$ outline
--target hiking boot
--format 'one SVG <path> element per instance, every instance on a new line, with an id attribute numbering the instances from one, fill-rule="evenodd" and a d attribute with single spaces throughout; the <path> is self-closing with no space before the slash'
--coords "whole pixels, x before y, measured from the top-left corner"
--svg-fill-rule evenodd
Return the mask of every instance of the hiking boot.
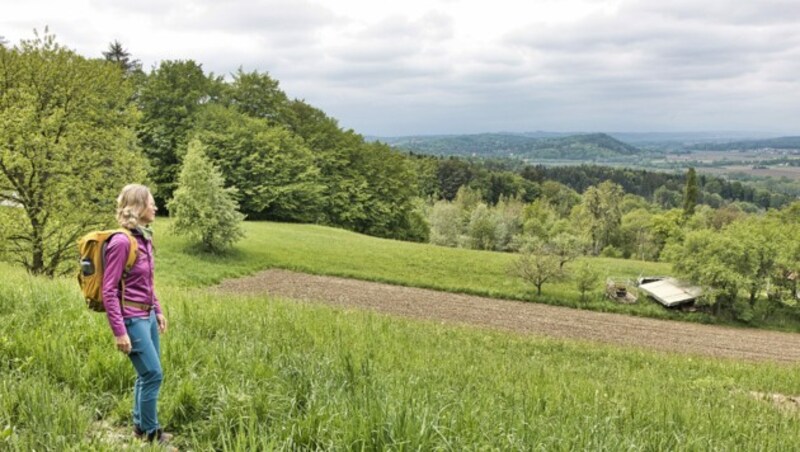
<path id="1" fill-rule="evenodd" d="M 169 443 L 173 437 L 173 435 L 169 433 L 162 431 L 164 430 L 160 428 L 152 433 L 148 434 L 143 438 L 148 442 L 156 442 L 160 444 L 164 445 Z"/>
<path id="2" fill-rule="evenodd" d="M 135 424 L 133 432 L 136 439 L 144 439 L 146 432 L 139 427 L 140 426 Z"/>

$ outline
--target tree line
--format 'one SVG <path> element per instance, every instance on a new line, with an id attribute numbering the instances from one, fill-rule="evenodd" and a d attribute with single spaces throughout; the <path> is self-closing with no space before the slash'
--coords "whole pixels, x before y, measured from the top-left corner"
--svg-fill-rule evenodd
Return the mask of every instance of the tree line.
<path id="1" fill-rule="evenodd" d="M 229 79 L 203 71 L 202 65 L 192 60 L 163 61 L 146 73 L 118 41 L 111 44 L 101 58 L 86 58 L 60 44 L 46 31 L 14 46 L 0 45 L 0 171 L 0 230 L 3 253 L 36 274 L 54 275 L 70 269 L 66 261 L 77 238 L 87 230 L 108 226 L 116 194 L 125 183 L 139 180 L 152 186 L 157 203 L 168 210 L 176 190 L 183 161 L 193 139 L 222 177 L 224 186 L 235 188 L 235 200 L 248 218 L 328 224 L 368 234 L 410 240 L 424 240 L 428 236 L 417 213 L 418 179 L 412 159 L 380 143 L 368 143 L 354 131 L 341 129 L 336 120 L 301 99 L 290 99 L 267 72 L 237 70 Z"/>
<path id="2" fill-rule="evenodd" d="M 413 154 L 409 155 L 421 161 L 417 165 L 427 169 L 421 172 L 420 188 L 421 196 L 453 200 L 459 188 L 465 185 L 482 193 L 487 203 L 495 204 L 501 196 L 512 197 L 519 195 L 528 202 L 540 196 L 541 185 L 547 181 L 557 182 L 579 193 L 583 193 L 588 187 L 597 185 L 605 181 L 611 181 L 621 186 L 626 193 L 643 197 L 658 203 L 663 209 L 681 207 L 686 174 L 680 174 L 586 164 L 567 166 L 528 165 L 520 161 L 509 159 L 464 159 L 456 157 L 436 157 Z M 716 208 L 734 202 L 747 211 L 755 211 L 759 209 L 780 209 L 796 199 L 796 194 L 784 187 L 751 184 L 707 175 L 699 174 L 696 181 L 698 202 Z"/>

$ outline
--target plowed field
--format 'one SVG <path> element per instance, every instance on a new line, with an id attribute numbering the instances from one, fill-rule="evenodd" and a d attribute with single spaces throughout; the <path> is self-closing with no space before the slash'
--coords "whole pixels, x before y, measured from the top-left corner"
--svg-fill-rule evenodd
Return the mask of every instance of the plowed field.
<path id="1" fill-rule="evenodd" d="M 683 322 L 659 320 L 507 300 L 502 300 L 326 276 L 319 276 L 280 270 L 268 270 L 246 278 L 226 281 L 213 289 L 221 292 L 251 294 L 267 293 L 271 295 L 350 308 L 367 309 L 392 315 L 505 330 L 520 333 L 621 345 L 678 353 L 751 360 L 768 360 L 784 362 L 800 362 L 800 334 L 696 324 Z"/>

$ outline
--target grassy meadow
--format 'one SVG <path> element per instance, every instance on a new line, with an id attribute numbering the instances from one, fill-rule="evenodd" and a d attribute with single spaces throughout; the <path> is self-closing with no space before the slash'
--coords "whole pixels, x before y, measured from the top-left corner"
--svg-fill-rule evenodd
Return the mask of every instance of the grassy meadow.
<path id="1" fill-rule="evenodd" d="M 165 375 L 160 404 L 161 421 L 177 435 L 176 445 L 185 450 L 725 450 L 788 450 L 796 447 L 798 415 L 751 396 L 751 392 L 800 394 L 799 366 L 711 359 L 555 340 L 388 317 L 369 312 L 343 310 L 263 296 L 215 298 L 203 289 L 221 278 L 247 274 L 271 266 L 495 295 L 527 297 L 527 291 L 493 266 L 505 263 L 506 255 L 401 244 L 319 227 L 260 223 L 247 225 L 250 238 L 228 257 L 203 257 L 188 250 L 185 242 L 163 233 L 164 222 L 159 221 L 157 285 L 171 325 L 161 341 Z M 130 434 L 130 411 L 134 373 L 126 357 L 115 351 L 105 316 L 85 310 L 73 278 L 49 280 L 29 276 L 16 267 L 0 265 L 0 450 L 119 450 L 134 444 Z M 630 268 L 615 268 L 615 274 L 639 274 L 633 262 Z M 476 281 L 482 269 L 493 272 Z M 557 285 L 549 295 L 558 297 Z"/>
<path id="2" fill-rule="evenodd" d="M 645 301 L 636 305 L 620 305 L 602 297 L 606 276 L 636 279 L 640 275 L 663 275 L 671 272 L 670 264 L 610 258 L 585 258 L 601 275 L 597 289 L 583 301 L 571 280 L 544 285 L 542 296 L 536 296 L 535 289 L 509 273 L 509 266 L 517 258 L 516 254 L 452 248 L 377 238 L 325 226 L 260 222 L 246 222 L 247 239 L 239 244 L 234 252 L 224 256 L 210 256 L 192 252 L 188 240 L 169 235 L 169 220 L 158 219 L 157 282 L 170 286 L 200 287 L 217 283 L 224 279 L 250 274 L 265 268 L 281 268 L 316 274 L 330 275 L 493 297 L 513 299 L 660 318 L 688 319 L 713 321 L 703 314 L 673 313 L 654 303 Z"/>

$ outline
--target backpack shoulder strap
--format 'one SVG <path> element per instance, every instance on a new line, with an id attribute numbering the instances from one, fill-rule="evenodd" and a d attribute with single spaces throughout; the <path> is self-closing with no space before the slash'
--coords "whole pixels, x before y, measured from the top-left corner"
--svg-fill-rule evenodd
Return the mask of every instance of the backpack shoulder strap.
<path id="1" fill-rule="evenodd" d="M 127 274 L 131 269 L 135 263 L 138 253 L 138 242 L 129 230 L 124 228 L 120 228 L 119 232 L 124 234 L 128 237 L 129 243 L 129 251 L 128 255 L 124 269 L 124 273 Z"/>
<path id="2" fill-rule="evenodd" d="M 138 252 L 138 242 L 129 230 L 121 227 L 117 232 L 126 235 L 129 241 L 129 250 L 128 255 L 120 283 L 121 292 L 120 293 L 120 307 L 121 315 L 124 311 L 125 301 L 125 288 L 126 286 L 125 281 L 136 260 Z"/>

